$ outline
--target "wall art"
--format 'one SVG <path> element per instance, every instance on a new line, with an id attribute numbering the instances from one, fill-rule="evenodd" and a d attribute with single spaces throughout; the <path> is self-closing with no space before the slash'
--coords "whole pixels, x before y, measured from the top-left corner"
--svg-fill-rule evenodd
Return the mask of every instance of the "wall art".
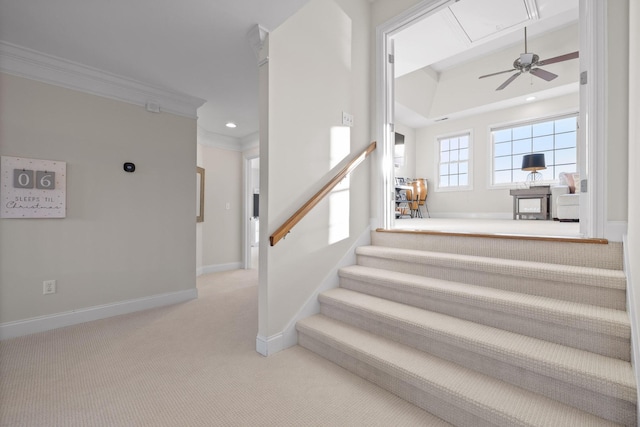
<path id="1" fill-rule="evenodd" d="M 66 162 L 3 156 L 0 159 L 0 218 L 66 218 Z"/>

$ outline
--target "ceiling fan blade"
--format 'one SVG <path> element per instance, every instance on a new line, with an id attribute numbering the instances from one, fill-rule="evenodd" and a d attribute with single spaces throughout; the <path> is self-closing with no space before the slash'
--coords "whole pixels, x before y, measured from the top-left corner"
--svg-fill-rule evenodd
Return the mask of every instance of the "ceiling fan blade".
<path id="1" fill-rule="evenodd" d="M 480 79 L 497 75 L 514 71 L 516 71 L 515 67 L 514 69 L 507 70 L 494 73 L 481 76 L 478 78 Z"/>
<path id="2" fill-rule="evenodd" d="M 547 71 L 540 68 L 535 68 L 530 70 L 530 73 L 547 81 L 551 81 L 557 77 L 559 77 L 555 74 Z"/>
<path id="3" fill-rule="evenodd" d="M 503 89 L 516 79 L 520 74 L 523 74 L 519 71 L 513 75 L 495 90 L 501 90 Z"/>
<path id="4" fill-rule="evenodd" d="M 551 58 L 543 60 L 538 61 L 535 65 L 541 66 L 564 61 L 574 59 L 579 57 L 579 51 L 575 51 L 575 52 L 570 53 Z"/>

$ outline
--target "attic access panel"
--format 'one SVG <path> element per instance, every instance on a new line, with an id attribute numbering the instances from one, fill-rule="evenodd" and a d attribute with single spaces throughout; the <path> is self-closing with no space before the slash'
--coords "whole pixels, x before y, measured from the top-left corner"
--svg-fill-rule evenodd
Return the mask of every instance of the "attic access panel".
<path id="1" fill-rule="evenodd" d="M 537 7 L 534 0 L 485 0 L 481 1 L 473 0 L 462 0 L 449 6 L 450 11 L 452 12 L 464 32 L 472 43 L 501 31 L 524 23 L 532 19 L 537 19 Z"/>

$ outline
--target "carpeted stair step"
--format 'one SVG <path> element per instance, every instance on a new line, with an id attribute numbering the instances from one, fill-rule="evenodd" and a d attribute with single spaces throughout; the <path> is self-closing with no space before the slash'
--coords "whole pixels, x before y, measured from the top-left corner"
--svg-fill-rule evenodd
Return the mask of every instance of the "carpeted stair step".
<path id="1" fill-rule="evenodd" d="M 411 274 L 535 295 L 622 310 L 626 308 L 626 279 L 622 270 L 615 270 L 496 258 L 375 246 L 364 246 L 356 248 L 357 264 L 370 267 Z"/>
<path id="2" fill-rule="evenodd" d="M 421 351 L 370 333 L 322 315 L 318 315 L 298 321 L 299 344 L 368 380 L 417 405 L 429 412 L 457 426 L 481 427 L 486 426 L 564 426 L 613 426 L 617 424 L 532 392 L 471 370 Z"/>
<path id="3" fill-rule="evenodd" d="M 472 322 L 352 291 L 338 288 L 323 292 L 319 298 L 322 314 L 374 334 L 420 350 L 484 374 L 554 399 L 605 419 L 626 425 L 636 425 L 636 389 L 631 363 L 521 335 Z"/>
<path id="4" fill-rule="evenodd" d="M 353 265 L 339 270 L 340 286 L 344 288 L 432 311 L 437 312 L 529 336 L 623 360 L 630 361 L 630 323 L 626 311 L 619 310 L 484 287 L 368 267 Z"/>
<path id="5" fill-rule="evenodd" d="M 515 236 L 503 237 L 481 238 L 462 234 L 456 235 L 423 234 L 404 230 L 387 230 L 371 232 L 372 245 L 428 251 L 433 251 L 465 255 L 470 255 L 547 263 L 608 269 L 623 270 L 622 242 L 610 242 L 606 244 L 586 243 L 581 240 L 556 238 L 541 240 L 520 239 Z"/>

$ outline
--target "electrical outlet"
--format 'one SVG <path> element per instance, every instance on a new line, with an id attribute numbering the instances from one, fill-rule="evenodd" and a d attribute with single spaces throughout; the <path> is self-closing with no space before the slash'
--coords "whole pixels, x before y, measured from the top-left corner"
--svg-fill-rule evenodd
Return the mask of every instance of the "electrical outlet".
<path id="1" fill-rule="evenodd" d="M 354 120 L 353 115 L 343 111 L 342 114 L 342 124 L 346 126 L 353 126 L 353 122 Z"/>
<path id="2" fill-rule="evenodd" d="M 54 280 L 45 280 L 47 281 L 43 281 L 43 295 L 52 294 L 56 293 L 56 281 Z"/>

